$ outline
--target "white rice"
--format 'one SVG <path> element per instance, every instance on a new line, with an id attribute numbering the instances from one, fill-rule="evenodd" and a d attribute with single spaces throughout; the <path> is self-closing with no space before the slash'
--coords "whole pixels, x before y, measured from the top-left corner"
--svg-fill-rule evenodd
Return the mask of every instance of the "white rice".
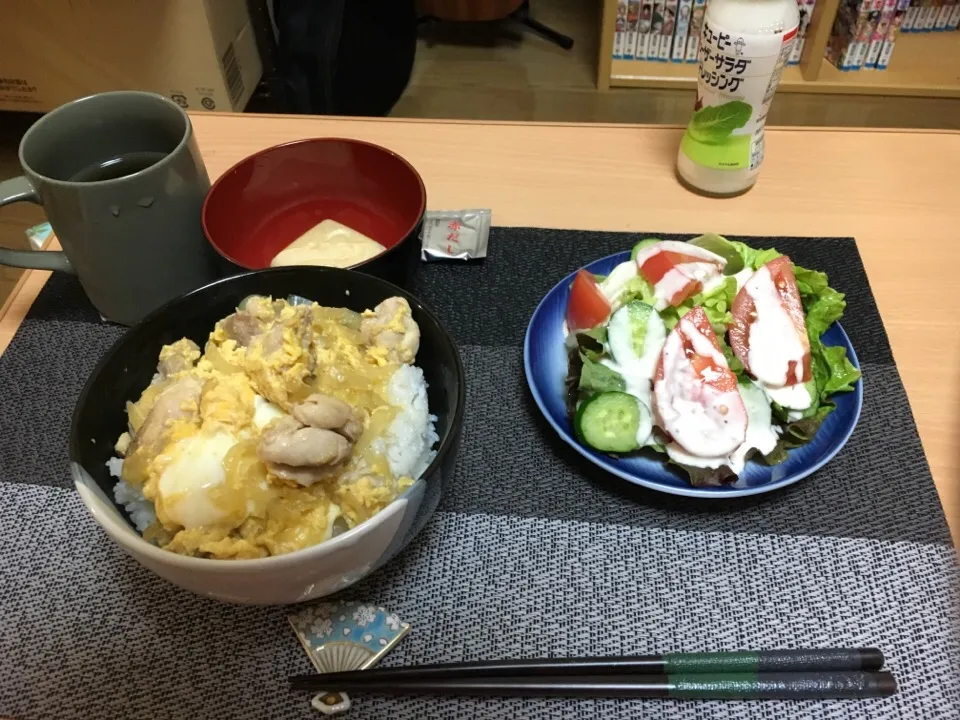
<path id="1" fill-rule="evenodd" d="M 401 410 L 389 427 L 382 441 L 387 444 L 386 451 L 388 462 L 395 477 L 405 477 L 419 478 L 437 454 L 434 448 L 440 439 L 435 428 L 437 418 L 429 413 L 426 382 L 422 370 L 417 366 L 403 365 L 392 376 L 387 389 L 389 402 Z M 139 488 L 131 485 L 121 479 L 122 459 L 115 457 L 107 461 L 108 472 L 119 480 L 114 489 L 114 498 L 126 511 L 137 530 L 142 533 L 156 520 L 153 503 L 146 499 Z"/>
<path id="2" fill-rule="evenodd" d="M 121 479 L 121 471 L 123 460 L 115 457 L 107 461 L 108 470 L 112 476 L 119 479 L 114 488 L 114 500 L 125 509 L 131 521 L 139 532 L 143 533 L 156 519 L 153 503 L 144 497 L 139 487 L 133 486 Z"/>
<path id="3" fill-rule="evenodd" d="M 387 445 L 387 458 L 394 477 L 405 477 L 419 478 L 436 456 L 436 452 L 433 448 L 440 438 L 435 430 L 436 416 L 429 414 L 427 395 L 427 384 L 420 368 L 412 365 L 402 365 L 392 376 L 387 389 L 389 403 L 401 410 L 388 429 L 385 438 Z"/>

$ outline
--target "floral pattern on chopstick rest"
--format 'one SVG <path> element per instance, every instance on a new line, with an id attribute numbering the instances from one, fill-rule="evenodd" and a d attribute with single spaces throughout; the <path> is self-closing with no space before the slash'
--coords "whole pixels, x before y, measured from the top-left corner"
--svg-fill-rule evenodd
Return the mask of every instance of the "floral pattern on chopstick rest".
<path id="1" fill-rule="evenodd" d="M 289 621 L 311 662 L 319 673 L 325 673 L 367 669 L 373 666 L 396 645 L 410 629 L 410 625 L 381 607 L 362 603 L 329 602 L 310 606 L 288 616 Z M 344 692 L 321 692 L 313 698 L 312 705 L 326 715 L 338 714 L 350 708 L 350 700 Z"/>

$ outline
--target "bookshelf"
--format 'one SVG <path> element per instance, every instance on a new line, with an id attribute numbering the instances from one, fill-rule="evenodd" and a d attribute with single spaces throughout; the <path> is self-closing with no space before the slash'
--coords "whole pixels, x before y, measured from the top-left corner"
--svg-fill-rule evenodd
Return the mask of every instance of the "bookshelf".
<path id="1" fill-rule="evenodd" d="M 840 71 L 822 56 L 838 6 L 838 0 L 818 0 L 800 65 L 789 66 L 785 71 L 779 88 L 782 92 L 960 98 L 960 32 L 902 33 L 897 40 L 889 68 L 881 70 Z M 602 21 L 603 28 L 597 84 L 601 90 L 612 87 L 629 88 L 692 89 L 696 84 L 697 64 L 612 59 L 612 46 L 617 0 L 604 0 Z"/>

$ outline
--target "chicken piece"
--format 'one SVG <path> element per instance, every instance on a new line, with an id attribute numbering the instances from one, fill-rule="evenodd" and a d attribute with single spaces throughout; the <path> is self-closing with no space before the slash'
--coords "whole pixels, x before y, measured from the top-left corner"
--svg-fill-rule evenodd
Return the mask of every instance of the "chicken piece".
<path id="1" fill-rule="evenodd" d="M 262 434 L 257 449 L 259 457 L 266 462 L 303 468 L 338 464 L 349 457 L 353 445 L 343 435 L 327 429 L 305 426 L 293 417 L 284 417 L 270 424 Z"/>
<path id="2" fill-rule="evenodd" d="M 255 295 L 247 298 L 242 304 L 240 310 L 249 313 L 255 318 L 265 323 L 270 323 L 276 318 L 287 304 L 285 301 L 279 300 L 275 301 L 268 297 Z"/>
<path id="3" fill-rule="evenodd" d="M 313 376 L 316 366 L 315 337 L 310 309 L 304 306 L 284 306 L 281 313 L 265 326 L 263 332 L 253 337 L 243 357 L 243 366 L 256 391 L 271 402 L 287 411 L 293 403 L 305 398 L 309 392 L 309 383 Z"/>
<path id="4" fill-rule="evenodd" d="M 201 353 L 200 349 L 196 343 L 189 339 L 184 338 L 176 342 L 165 346 L 161 350 L 159 357 L 158 371 L 162 379 L 167 379 L 182 372 L 192 369 L 200 357 Z"/>
<path id="5" fill-rule="evenodd" d="M 199 420 L 199 404 L 204 382 L 198 378 L 188 375 L 174 381 L 162 390 L 157 396 L 152 407 L 127 448 L 127 456 L 142 448 L 149 452 L 158 452 L 162 447 L 164 434 L 173 422 L 184 420 L 195 421 Z"/>
<path id="6" fill-rule="evenodd" d="M 259 345 L 262 351 L 263 357 L 269 357 L 282 348 L 284 344 L 284 325 L 279 323 L 275 323 L 252 340 L 251 347 Z"/>
<path id="7" fill-rule="evenodd" d="M 308 487 L 325 478 L 330 472 L 329 466 L 319 467 L 298 467 L 277 463 L 271 463 L 267 462 L 266 465 L 268 470 L 274 475 L 282 479 L 292 481 L 304 487 Z"/>
<path id="8" fill-rule="evenodd" d="M 386 353 L 385 361 L 409 364 L 413 363 L 419 348 L 420 336 L 419 326 L 413 319 L 410 307 L 406 299 L 396 296 L 387 299 L 377 305 L 372 314 L 366 313 L 361 323 L 361 332 L 364 344 L 372 350 L 381 349 Z"/>
<path id="9" fill-rule="evenodd" d="M 317 428 L 332 430 L 342 435 L 352 442 L 356 442 L 364 430 L 362 417 L 347 403 L 334 397 L 315 392 L 304 401 L 293 406 L 291 411 L 294 418 L 303 424 Z"/>
<path id="10" fill-rule="evenodd" d="M 227 317 L 223 322 L 223 329 L 228 338 L 232 339 L 241 347 L 249 347 L 254 339 L 260 335 L 264 329 L 264 324 L 250 313 L 245 311 L 238 311 Z"/>

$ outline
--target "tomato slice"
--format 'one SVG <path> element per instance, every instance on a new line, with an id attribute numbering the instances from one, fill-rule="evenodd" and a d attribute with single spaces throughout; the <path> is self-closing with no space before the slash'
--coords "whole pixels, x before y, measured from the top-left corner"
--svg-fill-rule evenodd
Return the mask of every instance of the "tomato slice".
<path id="1" fill-rule="evenodd" d="M 654 285 L 658 296 L 662 297 L 666 304 L 677 306 L 691 296 L 702 290 L 702 279 L 721 273 L 725 263 L 724 259 L 708 251 L 690 246 L 685 243 L 666 241 L 651 246 L 637 255 L 637 260 L 639 271 L 647 281 Z"/>
<path id="2" fill-rule="evenodd" d="M 570 332 L 575 332 L 581 330 L 590 329 L 605 322 L 611 314 L 611 305 L 599 287 L 593 275 L 587 271 L 581 269 L 576 275 L 571 289 L 567 311 L 567 324 Z"/>
<path id="3" fill-rule="evenodd" d="M 654 386 L 654 396 L 657 424 L 682 448 L 691 455 L 714 458 L 730 454 L 745 442 L 748 416 L 738 388 L 735 374 L 730 370 L 704 309 L 696 306 L 682 317 L 666 340 L 658 365 Z"/>
<path id="4" fill-rule="evenodd" d="M 655 284 L 661 280 L 671 269 L 678 265 L 690 263 L 705 262 L 700 258 L 671 251 L 661 251 L 652 255 L 647 259 L 639 267 L 645 278 L 651 283 Z"/>
<path id="5" fill-rule="evenodd" d="M 781 387 L 807 382 L 812 378 L 810 348 L 803 310 L 791 260 L 785 255 L 770 261 L 755 272 L 738 292 L 732 307 L 734 323 L 729 332 L 731 347 L 751 375 L 770 387 Z M 751 354 L 751 345 L 757 343 L 757 351 Z"/>

